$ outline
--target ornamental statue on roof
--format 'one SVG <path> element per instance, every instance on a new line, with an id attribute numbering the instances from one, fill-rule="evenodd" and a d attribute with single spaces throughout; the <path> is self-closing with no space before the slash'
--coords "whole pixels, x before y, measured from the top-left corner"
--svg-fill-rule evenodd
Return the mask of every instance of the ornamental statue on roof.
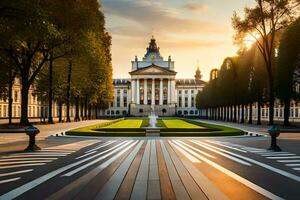
<path id="1" fill-rule="evenodd" d="M 151 62 L 158 61 L 162 61 L 163 59 L 163 57 L 161 56 L 159 51 L 160 49 L 156 43 L 156 41 L 154 37 L 152 35 L 151 42 L 150 40 L 149 47 L 145 50 L 147 50 L 146 54 L 144 56 L 143 60 L 146 61 L 153 61 Z"/>

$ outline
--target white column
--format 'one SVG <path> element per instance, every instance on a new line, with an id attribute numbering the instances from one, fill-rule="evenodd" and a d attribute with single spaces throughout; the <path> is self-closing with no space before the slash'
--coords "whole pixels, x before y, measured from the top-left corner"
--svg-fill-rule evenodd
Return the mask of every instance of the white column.
<path id="1" fill-rule="evenodd" d="M 137 93 L 136 97 L 137 95 L 136 104 L 140 104 L 140 82 L 138 78 L 137 81 L 136 95 Z"/>
<path id="2" fill-rule="evenodd" d="M 160 82 L 160 90 L 159 101 L 159 105 L 163 105 L 163 80 L 161 77 Z"/>
<path id="3" fill-rule="evenodd" d="M 155 80 L 153 77 L 152 82 L 152 90 L 151 101 L 151 105 L 155 105 Z"/>
<path id="4" fill-rule="evenodd" d="M 168 93 L 167 91 L 168 96 L 167 100 L 167 104 L 170 104 L 171 102 L 171 82 L 169 78 L 168 80 L 168 91 L 167 89 Z"/>
<path id="5" fill-rule="evenodd" d="M 131 84 L 131 102 L 134 103 L 135 103 L 135 96 L 136 92 L 135 81 L 136 80 L 132 79 Z"/>
<path id="6" fill-rule="evenodd" d="M 148 91 L 147 86 L 147 79 L 144 79 L 144 105 L 147 105 L 148 101 L 147 100 L 147 89 Z"/>
<path id="7" fill-rule="evenodd" d="M 191 108 L 191 91 L 192 90 L 188 89 L 188 107 Z"/>
<path id="8" fill-rule="evenodd" d="M 172 80 L 171 81 L 170 86 L 171 88 L 171 92 L 170 90 L 171 94 L 171 98 L 170 96 L 171 102 L 172 103 L 176 103 L 177 101 L 177 94 L 175 88 L 176 87 L 175 84 L 176 86 L 175 79 L 174 79 Z"/>

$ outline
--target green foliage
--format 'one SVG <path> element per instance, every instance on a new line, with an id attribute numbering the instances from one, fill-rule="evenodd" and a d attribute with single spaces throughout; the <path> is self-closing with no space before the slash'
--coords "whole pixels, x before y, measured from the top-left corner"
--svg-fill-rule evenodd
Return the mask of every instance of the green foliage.
<path id="1" fill-rule="evenodd" d="M 299 98 L 297 92 L 294 90 L 296 85 L 295 84 L 299 83 L 300 69 L 300 36 L 299 38 L 300 30 L 300 17 L 299 19 L 289 26 L 283 34 L 280 42 L 278 58 L 277 62 L 276 75 L 276 83 L 277 95 L 280 99 L 284 100 L 288 100 L 292 98 L 297 99 Z"/>

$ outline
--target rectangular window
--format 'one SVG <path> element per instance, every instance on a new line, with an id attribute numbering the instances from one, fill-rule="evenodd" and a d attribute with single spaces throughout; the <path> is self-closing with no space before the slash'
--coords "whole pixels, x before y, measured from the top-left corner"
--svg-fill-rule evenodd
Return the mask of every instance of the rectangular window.
<path id="1" fill-rule="evenodd" d="M 182 107 L 182 97 L 179 97 L 178 106 L 181 107 Z"/>
<path id="2" fill-rule="evenodd" d="M 123 90 L 124 97 L 126 94 L 127 96 L 127 90 Z"/>
<path id="3" fill-rule="evenodd" d="M 191 107 L 194 107 L 195 106 L 194 97 L 191 97 Z M 193 91 L 193 90 L 192 89 L 192 91 Z"/>
<path id="4" fill-rule="evenodd" d="M 117 91 L 117 95 L 120 95 L 120 90 L 118 89 Z"/>
<path id="5" fill-rule="evenodd" d="M 127 107 L 127 97 L 123 97 L 124 107 Z"/>
<path id="6" fill-rule="evenodd" d="M 0 117 L 2 117 L 2 105 L 0 105 Z"/>
<path id="7" fill-rule="evenodd" d="M 179 89 L 179 95 L 183 94 L 182 93 L 181 89 L 180 91 Z"/>
<path id="8" fill-rule="evenodd" d="M 185 97 L 185 107 L 188 107 L 188 97 Z"/>
<path id="9" fill-rule="evenodd" d="M 194 90 L 191 90 L 191 94 L 194 94 Z"/>
<path id="10" fill-rule="evenodd" d="M 188 94 L 188 90 L 185 90 L 185 94 Z"/>

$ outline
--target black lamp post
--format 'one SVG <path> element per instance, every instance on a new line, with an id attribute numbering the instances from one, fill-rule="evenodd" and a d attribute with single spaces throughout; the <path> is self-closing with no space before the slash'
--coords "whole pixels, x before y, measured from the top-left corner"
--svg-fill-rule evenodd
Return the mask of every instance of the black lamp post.
<path id="1" fill-rule="evenodd" d="M 41 148 L 36 145 L 35 140 L 35 136 L 40 132 L 39 129 L 31 125 L 32 126 L 27 127 L 25 130 L 26 133 L 29 137 L 29 144 L 25 150 L 26 151 L 34 151 L 41 150 Z"/>
<path id="2" fill-rule="evenodd" d="M 271 145 L 269 149 L 267 150 L 278 151 L 276 152 L 281 151 L 282 151 L 280 147 L 277 144 L 277 140 L 276 138 L 280 135 L 280 131 L 278 127 L 275 125 L 273 125 L 272 128 L 269 129 L 268 132 L 271 137 Z"/>

